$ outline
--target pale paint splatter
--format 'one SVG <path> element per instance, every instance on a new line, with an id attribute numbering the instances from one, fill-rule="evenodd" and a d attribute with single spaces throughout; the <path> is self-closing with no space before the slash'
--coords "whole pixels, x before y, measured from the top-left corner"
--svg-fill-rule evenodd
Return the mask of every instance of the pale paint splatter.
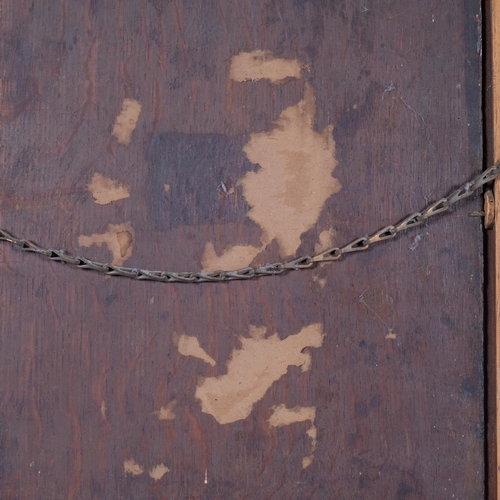
<path id="1" fill-rule="evenodd" d="M 216 361 L 206 353 L 206 351 L 200 346 L 199 341 L 196 337 L 190 336 L 183 334 L 178 336 L 174 333 L 174 342 L 176 343 L 179 353 L 184 356 L 192 356 L 200 359 L 212 366 L 216 366 Z"/>
<path id="2" fill-rule="evenodd" d="M 113 202 L 130 197 L 130 187 L 117 181 L 106 177 L 98 173 L 95 173 L 90 184 L 86 185 L 93 196 L 96 204 L 103 205 L 107 205 Z"/>
<path id="3" fill-rule="evenodd" d="M 112 263 L 119 266 L 122 266 L 125 260 L 129 258 L 132 254 L 134 239 L 134 230 L 129 222 L 116 225 L 109 224 L 106 233 L 96 233 L 89 236 L 81 235 L 78 239 L 78 244 L 83 247 L 89 247 L 93 245 L 101 246 L 103 244 L 107 246 L 113 257 Z"/>
<path id="4" fill-rule="evenodd" d="M 164 184 L 164 190 L 165 192 L 169 192 L 171 188 L 172 187 L 168 184 Z"/>
<path id="5" fill-rule="evenodd" d="M 136 127 L 141 111 L 142 107 L 140 103 L 133 99 L 128 98 L 124 99 L 120 113 L 117 117 L 114 124 L 112 133 L 120 144 L 129 145 L 131 141 L 132 134 Z"/>
<path id="6" fill-rule="evenodd" d="M 261 251 L 261 249 L 250 245 L 242 246 L 234 246 L 227 249 L 219 256 L 216 253 L 213 243 L 210 242 L 206 244 L 202 260 L 202 266 L 204 271 L 231 270 L 235 270 L 249 266 L 253 260 Z"/>
<path id="7" fill-rule="evenodd" d="M 334 245 L 334 239 L 336 232 L 332 227 L 331 229 L 322 231 L 319 236 L 319 241 L 315 245 L 315 254 L 323 252 L 333 247 Z"/>
<path id="8" fill-rule="evenodd" d="M 297 406 L 293 408 L 286 408 L 284 404 L 272 407 L 273 413 L 268 421 L 271 427 L 280 427 L 292 424 L 298 422 L 308 421 L 314 422 L 316 414 L 316 407 L 307 407 Z"/>
<path id="9" fill-rule="evenodd" d="M 107 409 L 105 401 L 103 399 L 101 406 L 101 413 L 104 419 L 105 417 L 106 419 L 106 415 Z"/>
<path id="10" fill-rule="evenodd" d="M 396 339 L 397 337 L 397 335 L 393 333 L 389 333 L 384 337 L 387 339 Z"/>
<path id="11" fill-rule="evenodd" d="M 317 447 L 317 430 L 314 424 L 316 413 L 316 407 L 305 407 L 297 406 L 290 409 L 283 404 L 278 406 L 273 407 L 273 413 L 268 421 L 271 427 L 280 427 L 293 424 L 297 422 L 310 421 L 312 426 L 306 431 L 311 440 L 311 453 L 308 457 L 304 457 L 302 461 L 303 468 L 308 467 L 312 462 L 314 458 L 314 452 Z"/>
<path id="12" fill-rule="evenodd" d="M 324 335 L 322 323 L 316 323 L 303 328 L 299 333 L 281 340 L 277 333 L 265 338 L 266 327 L 250 327 L 250 338 L 240 337 L 241 349 L 234 350 L 230 359 L 227 364 L 227 373 L 218 377 L 206 378 L 199 383 L 194 396 L 200 400 L 203 412 L 210 414 L 221 424 L 231 423 L 248 417 L 255 403 L 261 399 L 272 384 L 286 374 L 289 366 L 300 366 L 304 372 L 311 367 L 311 355 L 307 352 L 301 352 L 307 347 L 318 347 L 322 346 Z"/>
<path id="13" fill-rule="evenodd" d="M 176 417 L 175 413 L 173 411 L 177 403 L 176 400 L 174 400 L 169 403 L 168 403 L 166 407 L 161 406 L 160 410 L 153 412 L 158 418 L 160 420 L 165 420 L 170 421 L 175 419 Z"/>
<path id="14" fill-rule="evenodd" d="M 317 446 L 317 430 L 315 426 L 313 424 L 310 428 L 309 430 L 308 428 L 307 434 L 310 438 L 312 443 L 312 451 L 316 451 L 315 450 Z"/>
<path id="15" fill-rule="evenodd" d="M 156 481 L 160 480 L 164 475 L 170 471 L 171 470 L 167 467 L 162 463 L 161 463 L 152 468 L 149 472 L 150 477 L 152 478 Z"/>
<path id="16" fill-rule="evenodd" d="M 311 440 L 311 453 L 308 457 L 304 457 L 302 460 L 302 465 L 303 469 L 307 468 L 311 464 L 314 459 L 314 453 L 317 447 L 317 429 L 313 423 L 306 433 L 309 437 Z"/>
<path id="17" fill-rule="evenodd" d="M 322 231 L 319 236 L 319 241 L 315 244 L 314 253 L 318 254 L 330 249 L 334 246 L 334 238 L 337 232 L 332 228 Z M 317 275 L 313 275 L 313 281 L 317 283 L 322 288 L 326 287 L 327 282 L 327 278 L 322 278 Z M 324 266 L 326 263 L 320 263 L 320 266 Z"/>
<path id="18" fill-rule="evenodd" d="M 268 132 L 254 133 L 243 149 L 250 161 L 261 166 L 257 172 L 248 172 L 239 182 L 243 187 L 243 194 L 251 209 L 247 215 L 261 227 L 263 232 L 261 240 L 264 245 L 269 244 L 273 239 L 277 239 L 282 257 L 293 255 L 301 244 L 301 235 L 312 227 L 317 221 L 327 199 L 341 189 L 341 184 L 331 176 L 337 164 L 335 157 L 335 143 L 332 136 L 333 126 L 329 125 L 319 134 L 314 129 L 314 121 L 316 110 L 314 91 L 310 84 L 306 84 L 304 98 L 297 105 L 284 109 L 276 123 L 276 128 Z"/>
<path id="19" fill-rule="evenodd" d="M 270 51 L 256 50 L 252 52 L 242 52 L 232 57 L 230 71 L 230 78 L 234 81 L 240 82 L 251 81 L 258 81 L 262 79 L 267 79 L 276 84 L 282 83 L 291 78 L 300 79 L 302 76 L 302 70 L 304 65 L 299 59 L 288 59 L 278 58 Z"/>
<path id="20" fill-rule="evenodd" d="M 140 475 L 144 472 L 144 468 L 137 463 L 133 458 L 124 461 L 124 463 L 123 463 L 125 475 L 130 474 L 134 476 Z"/>
<path id="21" fill-rule="evenodd" d="M 325 278 L 321 278 L 318 276 L 314 274 L 312 278 L 314 282 L 318 283 L 318 285 L 322 288 L 324 288 L 325 287 L 327 283 L 327 279 Z"/>

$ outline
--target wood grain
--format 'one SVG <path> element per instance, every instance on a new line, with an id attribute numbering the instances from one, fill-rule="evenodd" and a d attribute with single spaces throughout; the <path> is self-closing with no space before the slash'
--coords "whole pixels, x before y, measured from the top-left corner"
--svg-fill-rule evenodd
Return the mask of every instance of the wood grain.
<path id="1" fill-rule="evenodd" d="M 494 163 L 500 161 L 500 88 L 497 82 L 500 82 L 500 53 L 499 49 L 500 37 L 500 3 L 493 0 L 491 4 L 491 22 L 492 30 L 491 35 L 492 61 L 492 95 L 493 127 L 492 142 Z M 496 302 L 495 309 L 496 313 L 495 358 L 497 366 L 496 371 L 496 459 L 496 496 L 500 490 L 500 471 L 497 466 L 500 464 L 500 444 L 498 441 L 498 424 L 500 421 L 500 369 L 498 364 L 500 359 L 500 246 L 500 232 L 496 224 L 495 231 L 495 276 Z M 500 185 L 497 178 L 494 185 L 495 205 L 495 212 L 499 214 L 500 204 Z"/>
<path id="2" fill-rule="evenodd" d="M 497 500 L 500 483 L 500 473 L 498 467 L 500 456 L 498 425 L 499 420 L 499 392 L 500 372 L 499 368 L 500 350 L 500 337 L 499 333 L 500 323 L 500 307 L 498 301 L 500 286 L 498 274 L 500 267 L 500 254 L 498 223 L 487 235 L 487 318 L 487 415 L 488 423 L 487 427 L 488 485 L 487 498 Z M 500 34 L 500 3 L 496 0 L 490 0 L 485 5 L 485 108 L 484 115 L 486 135 L 485 140 L 486 147 L 485 156 L 488 165 L 500 161 L 500 101 L 500 90 L 497 84 L 500 74 L 500 54 L 499 50 Z M 498 191 L 500 186 L 497 179 L 494 186 L 495 204 L 495 212 L 498 213 Z"/>
<path id="3" fill-rule="evenodd" d="M 354 2 L 140 0 L 136 1 L 2 0 L 0 4 L 1 131 L 0 226 L 36 241 L 101 261 L 124 259 L 124 265 L 173 270 L 200 269 L 209 243 L 217 256 L 237 246 L 259 249 L 254 263 L 273 262 L 294 247 L 297 254 L 309 253 L 321 242 L 341 243 L 407 216 L 482 170 L 480 1 Z M 73 269 L 0 246 L 0 495 L 2 499 L 252 499 L 481 498 L 484 494 L 483 250 L 480 221 L 467 213 L 482 209 L 479 195 L 472 200 L 389 243 L 336 264 L 252 282 L 194 286 L 136 282 Z M 320 144 L 322 169 L 341 184 L 298 238 L 280 239 L 277 223 L 265 231 L 252 210 L 258 203 L 242 182 L 264 170 L 252 160 L 257 143 L 281 140 L 276 166 L 289 154 L 291 165 L 271 178 L 269 189 L 296 209 L 308 213 L 307 183 L 318 182 L 308 165 L 311 144 Z M 263 395 L 250 387 L 250 413 L 205 412 L 198 395 L 212 383 L 232 409 L 244 398 L 230 381 L 253 382 L 260 391 L 264 377 L 268 382 Z M 230 76 L 234 55 L 265 50 L 284 62 L 274 78 L 247 78 L 241 70 Z M 96 203 L 91 186 L 97 173 L 114 189 L 105 205 Z M 290 218 L 285 225 L 293 237 L 298 230 Z"/>

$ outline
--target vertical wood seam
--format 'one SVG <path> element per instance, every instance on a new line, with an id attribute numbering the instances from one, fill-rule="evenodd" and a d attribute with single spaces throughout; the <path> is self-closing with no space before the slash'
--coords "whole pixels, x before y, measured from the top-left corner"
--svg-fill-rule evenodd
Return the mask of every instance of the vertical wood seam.
<path id="1" fill-rule="evenodd" d="M 490 39 L 489 48 L 491 55 L 489 60 L 491 76 L 491 99 L 493 123 L 490 131 L 492 148 L 493 163 L 500 161 L 500 86 L 496 84 L 500 81 L 500 0 L 490 0 Z M 498 467 L 500 460 L 499 424 L 500 420 L 500 368 L 499 364 L 500 354 L 500 229 L 497 221 L 495 225 L 494 243 L 495 295 L 494 299 L 495 309 L 494 343 L 495 347 L 494 359 L 495 363 L 495 414 L 496 420 L 495 424 L 496 430 L 495 437 L 496 459 L 495 463 L 496 473 L 496 498 L 500 489 L 500 471 Z M 495 214 L 500 214 L 500 181 L 497 177 L 494 184 L 495 208 Z"/>

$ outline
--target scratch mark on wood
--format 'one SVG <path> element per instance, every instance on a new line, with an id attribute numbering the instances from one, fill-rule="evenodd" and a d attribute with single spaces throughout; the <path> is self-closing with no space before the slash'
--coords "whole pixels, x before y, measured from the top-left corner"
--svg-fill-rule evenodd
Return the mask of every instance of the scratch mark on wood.
<path id="1" fill-rule="evenodd" d="M 372 312 L 379 321 L 387 328 L 388 332 L 388 334 L 392 336 L 390 337 L 386 336 L 386 338 L 392 338 L 393 334 L 395 339 L 395 336 L 393 333 L 393 329 L 389 327 L 389 326 L 377 313 L 372 307 L 367 304 L 363 295 L 369 290 L 367 289 L 362 292 L 358 298 L 359 299 L 359 303 L 363 304 L 368 310 Z"/>
<path id="2" fill-rule="evenodd" d="M 399 96 L 400 99 L 408 109 L 412 112 L 418 117 L 420 118 L 423 124 L 423 125 L 427 127 L 427 123 L 426 123 L 424 118 L 421 113 L 417 111 L 411 106 L 408 103 L 402 96 Z"/>

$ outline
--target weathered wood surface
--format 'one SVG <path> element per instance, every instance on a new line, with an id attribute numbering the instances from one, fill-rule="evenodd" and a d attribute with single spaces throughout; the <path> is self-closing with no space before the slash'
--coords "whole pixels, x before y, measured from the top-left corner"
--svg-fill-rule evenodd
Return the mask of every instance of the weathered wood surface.
<path id="1" fill-rule="evenodd" d="M 498 498 L 500 479 L 500 469 L 498 468 L 500 453 L 498 425 L 500 421 L 500 383 L 500 273 L 500 233 L 497 222 L 492 231 L 487 232 L 487 243 L 486 262 L 487 266 L 486 283 L 487 306 L 486 325 L 487 340 L 486 347 L 487 355 L 486 359 L 487 371 L 486 377 L 487 383 L 486 417 L 487 421 L 486 433 L 487 447 L 487 498 L 493 500 Z M 486 136 L 485 145 L 485 156 L 487 164 L 493 164 L 500 161 L 500 88 L 496 83 L 500 77 L 500 2 L 496 0 L 488 0 L 485 4 L 485 39 L 484 43 L 485 55 L 484 65 L 485 69 L 485 98 L 484 115 Z M 500 184 L 497 178 L 494 189 L 495 195 L 495 211 L 499 214 L 500 190 Z"/>
<path id="2" fill-rule="evenodd" d="M 243 264 L 264 263 L 313 251 L 316 245 L 339 244 L 400 219 L 481 171 L 480 72 L 480 1 L 305 2 L 71 1 L 1 1 L 1 115 L 0 226 L 36 241 L 98 260 L 156 269 L 189 270 L 217 264 L 222 254 Z M 201 285 L 167 285 L 101 277 L 0 246 L 0 490 L 2 499 L 387 498 L 406 499 L 481 498 L 484 490 L 482 241 L 480 220 L 467 215 L 481 206 L 479 198 L 370 252 L 312 270 L 249 282 Z M 261 62 L 234 58 L 255 50 L 270 51 Z M 204 360 L 192 357 L 194 338 L 198 340 Z"/>

